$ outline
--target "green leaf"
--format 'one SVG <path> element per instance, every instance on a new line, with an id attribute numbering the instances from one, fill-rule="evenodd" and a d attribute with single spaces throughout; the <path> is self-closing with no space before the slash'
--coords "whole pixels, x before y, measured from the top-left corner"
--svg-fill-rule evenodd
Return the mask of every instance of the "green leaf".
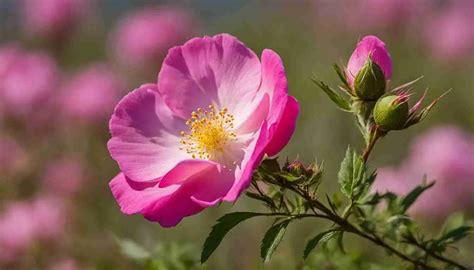
<path id="1" fill-rule="evenodd" d="M 286 231 L 286 229 L 289 224 L 291 220 L 287 219 L 270 227 L 268 231 L 265 234 L 261 244 L 261 257 L 264 262 L 268 262 L 270 259 L 273 253 L 276 249 L 282 240 Z"/>
<path id="2" fill-rule="evenodd" d="M 464 225 L 465 221 L 464 216 L 462 213 L 458 212 L 452 214 L 447 218 L 442 227 L 440 235 L 442 235 L 441 236 L 446 234 L 450 231 L 454 229 L 463 225 Z"/>
<path id="3" fill-rule="evenodd" d="M 366 169 L 362 157 L 359 155 L 349 147 L 346 152 L 346 156 L 342 162 L 338 175 L 338 179 L 341 186 L 341 191 L 348 197 L 352 199 L 354 194 L 353 193 L 355 188 L 364 180 L 365 176 L 365 171 Z"/>
<path id="4" fill-rule="evenodd" d="M 334 90 L 330 88 L 330 87 L 323 82 L 314 78 L 310 79 L 329 96 L 329 98 L 341 109 L 345 111 L 350 112 L 351 111 L 351 107 L 348 101 Z"/>
<path id="5" fill-rule="evenodd" d="M 119 246 L 121 253 L 125 256 L 134 260 L 141 261 L 151 258 L 151 254 L 143 247 L 134 241 L 133 240 L 125 239 L 121 239 L 117 237 L 115 237 L 115 241 Z"/>
<path id="6" fill-rule="evenodd" d="M 332 229 L 334 230 L 329 230 L 321 233 L 317 235 L 310 240 L 308 242 L 305 248 L 303 258 L 306 259 L 311 252 L 319 243 L 323 243 L 326 242 L 332 238 L 338 231 L 339 230 Z"/>
<path id="7" fill-rule="evenodd" d="M 349 92 L 350 94 L 350 90 L 351 88 L 348 82 L 345 74 L 339 66 L 340 65 L 334 64 L 333 67 L 337 74 L 343 84 L 343 88 Z"/>
<path id="8" fill-rule="evenodd" d="M 434 185 L 434 182 L 432 182 L 428 184 L 422 184 L 416 187 L 402 199 L 401 203 L 402 211 L 403 213 L 407 211 L 409 208 L 417 199 L 423 192 L 430 188 Z"/>
<path id="9" fill-rule="evenodd" d="M 203 248 L 201 255 L 201 263 L 205 263 L 210 256 L 220 244 L 224 237 L 230 230 L 243 221 L 253 217 L 265 215 L 260 213 L 246 212 L 233 212 L 225 215 L 218 219 L 216 224 L 213 226 L 211 231 L 204 243 Z"/>
<path id="10" fill-rule="evenodd" d="M 277 173 L 276 174 L 284 179 L 289 182 L 297 182 L 305 179 L 304 175 L 296 176 L 288 172 L 282 171 Z"/>
<path id="11" fill-rule="evenodd" d="M 445 244 L 450 244 L 460 240 L 468 235 L 468 234 L 473 233 L 473 229 L 474 229 L 472 226 L 465 225 L 461 225 L 461 226 L 449 231 L 440 238 L 439 237 L 438 242 L 442 242 Z"/>

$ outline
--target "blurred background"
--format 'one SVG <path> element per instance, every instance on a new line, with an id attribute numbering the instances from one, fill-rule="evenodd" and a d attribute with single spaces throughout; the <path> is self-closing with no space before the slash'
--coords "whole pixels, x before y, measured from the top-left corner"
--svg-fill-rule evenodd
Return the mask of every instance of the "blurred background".
<path id="1" fill-rule="evenodd" d="M 155 255 L 154 269 L 263 269 L 258 254 L 260 241 L 270 220 L 249 220 L 230 234 L 204 267 L 196 264 L 202 244 L 216 218 L 229 211 L 263 209 L 244 197 L 234 205 L 225 204 L 186 219 L 173 229 L 165 229 L 138 216 L 122 215 L 107 185 L 119 168 L 108 154 L 106 143 L 109 138 L 108 120 L 117 101 L 140 84 L 155 81 L 163 58 L 170 47 L 181 44 L 192 37 L 226 32 L 236 36 L 259 55 L 264 48 L 271 48 L 282 56 L 288 77 L 290 92 L 299 100 L 302 109 L 295 135 L 280 157 L 298 158 L 304 162 L 325 161 L 325 180 L 323 190 L 330 194 L 337 190 L 336 173 L 348 145 L 362 147 L 362 140 L 350 116 L 337 109 L 309 79 L 313 74 L 336 87 L 337 78 L 331 67 L 333 63 L 346 64 L 359 38 L 373 33 L 386 42 L 394 63 L 392 87 L 423 76 L 416 86 L 415 99 L 427 88 L 430 101 L 452 87 L 452 92 L 442 100 L 425 121 L 407 131 L 392 133 L 377 145 L 371 161 L 371 168 L 380 168 L 377 187 L 403 193 L 421 181 L 423 174 L 439 182 L 413 209 L 413 214 L 429 230 L 436 233 L 445 217 L 457 211 L 472 218 L 474 213 L 474 3 L 470 0 L 397 0 L 229 1 L 207 0 L 200 1 L 50 0 L 0 0 L 0 269 L 142 269 L 149 250 Z M 330 224 L 307 221 L 292 227 L 266 269 L 353 269 L 398 268 L 397 259 L 387 259 L 384 252 L 361 240 L 347 246 L 349 254 L 330 257 L 317 252 L 305 262 L 301 261 L 305 240 Z M 453 255 L 462 261 L 472 261 L 473 243 L 461 242 L 472 254 L 457 252 Z"/>

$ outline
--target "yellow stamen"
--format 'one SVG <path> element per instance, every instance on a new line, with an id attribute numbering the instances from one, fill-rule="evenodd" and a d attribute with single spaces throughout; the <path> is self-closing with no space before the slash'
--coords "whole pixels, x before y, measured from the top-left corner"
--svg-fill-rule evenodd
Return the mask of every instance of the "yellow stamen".
<path id="1" fill-rule="evenodd" d="M 191 118 L 185 122 L 189 127 L 189 132 L 182 131 L 181 134 L 182 138 L 181 143 L 184 147 L 180 148 L 190 154 L 192 158 L 209 159 L 213 159 L 222 154 L 227 143 L 236 140 L 236 134 L 231 131 L 233 127 L 234 116 L 228 113 L 228 109 L 224 107 L 218 112 L 213 105 L 209 105 L 209 111 L 199 108 L 191 113 Z"/>

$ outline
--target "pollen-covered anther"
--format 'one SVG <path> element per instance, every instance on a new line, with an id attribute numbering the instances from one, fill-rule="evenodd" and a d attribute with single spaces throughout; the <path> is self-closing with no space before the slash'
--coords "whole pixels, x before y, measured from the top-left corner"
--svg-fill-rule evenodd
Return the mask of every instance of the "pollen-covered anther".
<path id="1" fill-rule="evenodd" d="M 188 132 L 182 131 L 181 134 L 182 138 L 181 141 L 182 147 L 180 148 L 190 154 L 192 158 L 209 159 L 215 158 L 225 151 L 225 146 L 230 142 L 236 140 L 236 134 L 232 131 L 234 127 L 234 116 L 228 113 L 228 109 L 224 107 L 218 111 L 216 109 L 213 105 L 209 105 L 208 110 L 203 110 L 202 108 L 198 108 L 191 113 L 191 118 L 186 121 L 186 125 L 190 128 Z"/>

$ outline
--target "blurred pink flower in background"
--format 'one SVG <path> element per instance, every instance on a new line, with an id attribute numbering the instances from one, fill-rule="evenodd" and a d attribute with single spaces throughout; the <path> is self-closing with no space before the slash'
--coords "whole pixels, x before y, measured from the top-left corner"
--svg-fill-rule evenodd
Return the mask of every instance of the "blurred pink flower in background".
<path id="1" fill-rule="evenodd" d="M 444 218 L 454 211 L 468 210 L 474 203 L 474 136 L 454 127 L 448 126 L 433 129 L 415 139 L 411 147 L 409 158 L 397 168 L 389 167 L 378 169 L 378 175 L 373 189 L 383 192 L 388 190 L 398 194 L 405 194 L 422 182 L 423 176 L 426 175 L 428 181 L 436 180 L 435 185 L 423 194 L 411 209 L 414 214 L 433 219 L 440 219 Z"/>
<path id="2" fill-rule="evenodd" d="M 411 25 L 416 19 L 417 15 L 425 9 L 428 5 L 429 1 L 423 0 L 350 0 L 336 1 L 316 0 L 314 4 L 318 24 L 328 27 L 329 30 L 335 30 L 334 27 L 336 25 L 338 29 L 362 34 L 367 31 L 397 31 Z"/>
<path id="3" fill-rule="evenodd" d="M 196 22 L 186 10 L 175 7 L 164 7 L 160 8 L 150 8 L 134 11 L 124 17 L 119 23 L 109 39 L 109 45 L 115 58 L 125 66 L 129 65 L 136 68 L 151 67 L 157 67 L 169 48 L 177 45 L 188 38 L 196 30 Z"/>
<path id="4" fill-rule="evenodd" d="M 123 213 L 128 214 L 141 214 L 149 220 L 158 222 L 165 227 L 174 226 L 184 218 L 224 201 L 235 202 L 243 190 L 249 186 L 253 170 L 259 165 L 265 154 L 271 156 L 277 154 L 288 142 L 294 131 L 299 108 L 298 102 L 289 95 L 286 76 L 281 58 L 273 51 L 264 49 L 260 61 L 256 54 L 234 37 L 227 34 L 222 34 L 211 37 L 195 38 L 178 47 L 171 49 L 164 61 L 158 77 L 158 84 L 144 85 L 125 96 L 117 106 L 110 122 L 111 138 L 108 143 L 109 152 L 118 163 L 122 172 L 108 184 Z"/>
<path id="5" fill-rule="evenodd" d="M 48 196 L 43 196 L 30 201 L 15 201 L 11 202 L 5 206 L 0 214 L 0 262 L 8 262 L 21 260 L 23 253 L 27 251 L 32 246 L 42 241 L 49 241 L 56 240 L 63 232 L 65 228 L 65 211 L 63 203 L 59 200 Z"/>
<path id="6" fill-rule="evenodd" d="M 36 225 L 36 221 L 32 217 L 32 211 L 30 203 L 26 202 L 11 202 L 3 208 L 3 212 L 0 215 L 0 262 L 10 262 L 21 258 L 22 255 L 35 239 Z"/>
<path id="7" fill-rule="evenodd" d="M 453 1 L 449 7 L 440 7 L 425 23 L 425 37 L 427 45 L 430 49 L 434 56 L 441 60 L 448 62 L 461 60 L 466 56 L 474 57 L 474 21 L 473 17 L 474 7 L 474 1 L 468 0 L 462 0 L 458 1 Z"/>
<path id="8" fill-rule="evenodd" d="M 392 75 L 392 65 L 391 58 L 387 49 L 384 42 L 375 36 L 366 36 L 360 40 L 352 54 L 348 62 L 347 67 L 347 79 L 349 83 L 353 87 L 354 80 L 357 75 L 361 69 L 367 62 L 369 58 L 375 63 L 379 66 L 384 74 L 386 80 L 390 80 Z"/>
<path id="9" fill-rule="evenodd" d="M 19 49 L 14 51 L 9 51 L 15 55 L 4 56 L 3 60 L 7 58 L 9 63 L 0 75 L 0 100 L 6 111 L 16 116 L 28 116 L 37 115 L 46 111 L 46 106 L 51 100 L 51 94 L 56 90 L 60 76 L 56 62 L 49 56 L 43 53 L 36 53 L 24 52 Z"/>
<path id="10" fill-rule="evenodd" d="M 27 153 L 15 139 L 9 136 L 3 135 L 0 134 L 0 173 L 19 170 L 26 164 L 27 160 Z"/>
<path id="11" fill-rule="evenodd" d="M 79 191 L 84 183 L 86 179 L 85 170 L 80 160 L 75 158 L 69 157 L 66 157 L 50 161 L 46 167 L 43 177 L 44 189 L 47 191 L 60 196 L 68 196 L 73 195 Z"/>
<path id="12" fill-rule="evenodd" d="M 353 29 L 368 29 L 372 30 L 383 29 L 392 29 L 397 28 L 404 24 L 408 23 L 420 6 L 426 2 L 422 0 L 382 0 L 384 1 L 376 0 L 346 0 L 344 8 L 345 19 L 348 26 Z"/>
<path id="13" fill-rule="evenodd" d="M 66 83 L 61 92 L 59 102 L 62 110 L 66 116 L 88 122 L 101 122 L 110 116 L 116 103 L 124 91 L 124 84 L 120 77 L 114 73 L 111 67 L 105 64 L 96 64 L 85 69 L 72 76 Z"/>
<path id="14" fill-rule="evenodd" d="M 33 222 L 35 223 L 36 236 L 38 240 L 51 241 L 56 239 L 64 233 L 66 222 L 66 211 L 64 202 L 56 196 L 48 195 L 41 195 L 32 202 L 30 208 L 30 223 Z"/>
<path id="15" fill-rule="evenodd" d="M 72 33 L 72 31 L 85 17 L 89 12 L 91 1 L 89 0 L 22 0 L 22 14 L 23 26 L 27 32 L 47 37 L 53 37 L 57 38 Z"/>
<path id="16" fill-rule="evenodd" d="M 13 43 L 5 45 L 3 45 L 0 49 L 0 82 L 5 75 L 10 67 L 21 53 L 21 50 L 17 44 Z"/>
<path id="17" fill-rule="evenodd" d="M 80 268 L 76 262 L 72 259 L 63 259 L 63 260 L 56 262 L 50 265 L 47 269 L 50 270 L 79 270 Z"/>

